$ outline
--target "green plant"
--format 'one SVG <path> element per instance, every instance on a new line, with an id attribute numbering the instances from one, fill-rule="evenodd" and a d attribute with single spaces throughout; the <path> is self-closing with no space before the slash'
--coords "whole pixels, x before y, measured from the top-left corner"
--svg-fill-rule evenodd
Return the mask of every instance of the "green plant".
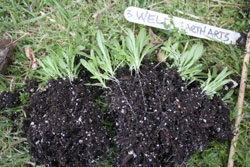
<path id="1" fill-rule="evenodd" d="M 178 42 L 172 45 L 171 43 L 171 39 L 167 41 L 162 48 L 163 51 L 165 51 L 165 54 L 166 58 L 169 58 L 173 60 L 173 64 L 170 66 L 175 67 L 179 68 L 178 69 L 179 74 L 184 78 L 189 80 L 190 83 L 196 80 L 198 80 L 198 77 L 197 76 L 201 75 L 201 73 L 203 69 L 203 66 L 200 62 L 199 64 L 199 59 L 202 57 L 204 50 L 202 45 L 201 44 L 197 44 L 193 45 L 191 49 L 183 53 L 179 53 L 181 52 L 178 50 L 179 43 Z"/>
<path id="2" fill-rule="evenodd" d="M 148 44 L 150 37 L 146 35 L 145 29 L 142 29 L 136 39 L 132 31 L 128 28 L 128 34 L 124 43 L 124 38 L 122 38 L 122 47 L 116 40 L 111 44 L 107 44 L 111 49 L 111 53 L 113 53 L 117 56 L 110 56 L 107 48 L 105 42 L 103 35 L 100 30 L 97 33 L 97 43 L 99 48 L 93 47 L 90 55 L 84 54 L 89 60 L 87 61 L 81 58 L 81 64 L 89 71 L 94 75 L 90 78 L 96 79 L 101 83 L 95 84 L 106 88 L 105 80 L 112 80 L 116 82 L 119 88 L 127 103 L 130 107 L 131 111 L 134 112 L 132 107 L 125 95 L 121 87 L 120 82 L 115 76 L 115 71 L 124 60 L 129 66 L 131 71 L 134 70 L 138 72 L 142 61 L 146 54 L 151 52 L 156 48 L 146 44 Z M 118 60 L 122 61 L 118 63 L 115 61 L 112 66 L 112 60 Z M 99 56 L 95 56 L 95 51 L 96 53 Z M 140 79 L 139 81 L 141 86 Z"/>
<path id="3" fill-rule="evenodd" d="M 6 84 L 3 79 L 5 77 L 1 76 L 1 73 L 0 76 L 1 77 L 0 80 L 0 93 L 3 91 L 7 91 L 8 89 L 6 85 Z"/>
<path id="4" fill-rule="evenodd" d="M 100 86 L 107 88 L 106 84 L 105 83 L 106 80 L 115 80 L 115 67 L 113 67 L 110 55 L 108 50 L 104 43 L 105 43 L 103 35 L 101 31 L 99 30 L 97 33 L 97 43 L 99 48 L 93 46 L 93 50 L 92 48 L 90 55 L 84 54 L 89 60 L 87 62 L 85 59 L 81 59 L 80 61 L 83 66 L 94 75 L 90 78 L 96 79 L 101 83 L 99 84 L 94 84 Z M 97 57 L 95 54 L 95 53 L 98 55 Z"/>
<path id="5" fill-rule="evenodd" d="M 198 61 L 202 57 L 203 51 L 204 53 L 202 44 L 197 44 L 193 45 L 191 49 L 183 53 L 179 53 L 181 52 L 178 50 L 179 43 L 178 42 L 172 45 L 171 44 L 171 38 L 170 40 L 166 42 L 162 48 L 162 50 L 166 52 L 165 53 L 166 58 L 169 58 L 168 57 L 173 60 L 173 65 L 172 63 L 171 67 L 177 67 L 179 73 L 183 78 L 188 80 L 189 82 L 190 83 L 195 81 L 199 81 L 201 83 L 201 87 L 204 93 L 211 98 L 226 84 L 231 80 L 227 79 L 226 79 L 232 72 L 228 71 L 228 70 L 227 66 L 217 77 L 217 71 L 216 66 L 213 70 L 212 75 L 210 69 L 207 74 L 205 74 L 206 81 L 201 80 L 201 78 L 205 75 L 202 72 L 203 68 L 204 70 L 202 63 Z"/>
<path id="6" fill-rule="evenodd" d="M 43 60 L 38 60 L 39 64 L 42 68 L 43 69 L 38 71 L 43 77 L 46 81 L 51 78 L 56 79 L 59 77 L 65 79 L 65 78 L 69 78 L 71 81 L 78 76 L 80 64 L 76 64 L 75 60 L 75 56 L 77 52 L 70 46 L 66 51 L 66 53 L 64 50 L 60 50 L 57 52 L 55 52 L 51 50 L 52 54 L 43 58 Z"/>
<path id="7" fill-rule="evenodd" d="M 119 64 L 116 61 L 120 62 L 125 62 L 129 67 L 131 71 L 134 70 L 138 72 L 142 62 L 143 58 L 147 55 L 153 52 L 156 48 L 160 46 L 161 45 L 151 46 L 150 43 L 150 36 L 148 35 L 147 34 L 145 29 L 143 27 L 139 32 L 139 33 L 135 38 L 135 36 L 131 29 L 127 28 L 127 34 L 128 34 L 124 39 L 123 35 L 120 40 L 121 40 L 121 44 L 116 40 L 111 41 L 111 44 L 107 44 L 111 50 L 111 52 L 117 60 L 114 62 L 114 64 Z"/>
<path id="8" fill-rule="evenodd" d="M 105 41 L 102 32 L 99 30 L 97 33 L 97 41 L 99 48 L 97 48 L 93 46 L 94 50 L 91 50 L 91 54 L 90 55 L 84 54 L 89 60 L 87 62 L 84 58 L 80 60 L 82 65 L 89 71 L 94 75 L 90 78 L 96 79 L 101 83 L 93 84 L 96 85 L 101 86 L 105 88 L 109 88 L 106 85 L 105 81 L 108 80 L 112 80 L 117 83 L 118 86 L 122 93 L 122 94 L 130 108 L 133 113 L 134 113 L 134 111 L 132 107 L 124 93 L 121 87 L 120 82 L 115 76 L 115 72 L 116 70 L 119 66 L 119 64 L 113 63 L 117 65 L 112 65 L 112 60 L 109 54 L 109 52 L 107 48 L 104 43 L 105 43 Z M 95 56 L 94 51 L 96 52 L 98 56 Z"/>
<path id="9" fill-rule="evenodd" d="M 229 72 L 227 67 L 223 69 L 220 73 L 220 74 L 217 75 L 217 71 L 216 67 L 214 68 L 212 74 L 210 70 L 209 69 L 207 76 L 207 80 L 201 84 L 201 87 L 204 93 L 210 97 L 212 98 L 220 89 L 230 81 L 230 79 L 225 79 L 232 73 L 230 70 Z"/>
<path id="10" fill-rule="evenodd" d="M 155 48 L 156 47 L 151 47 L 149 43 L 150 37 L 151 36 L 147 35 L 145 29 L 141 29 L 137 37 L 135 37 L 133 31 L 132 33 L 131 29 L 127 29 L 128 33 L 128 35 L 126 38 L 126 44 L 125 53 L 127 63 L 130 68 L 130 70 L 133 70 L 138 71 L 141 65 L 142 61 L 146 54 L 151 53 Z"/>
<path id="11" fill-rule="evenodd" d="M 23 92 L 22 94 L 21 92 L 19 97 L 22 104 L 27 104 L 29 102 L 30 94 L 28 93 Z"/>
<path id="12" fill-rule="evenodd" d="M 81 61 L 82 65 L 87 69 L 93 74 L 92 78 L 97 80 L 101 83 L 95 85 L 100 85 L 106 88 L 105 80 L 116 80 L 115 76 L 115 72 L 118 67 L 125 61 L 132 71 L 133 70 L 138 71 L 145 55 L 151 53 L 158 46 L 152 47 L 148 44 L 150 39 L 150 38 L 146 33 L 145 29 L 141 29 L 137 37 L 135 37 L 131 29 L 127 29 L 129 35 L 125 39 L 121 36 L 122 44 L 121 46 L 117 40 L 110 41 L 112 42 L 105 44 L 104 45 L 105 41 L 103 35 L 100 30 L 97 33 L 97 40 L 98 48 L 94 46 L 92 50 L 90 55 L 83 54 L 90 60 L 87 61 L 83 59 Z M 112 59 L 110 55 L 107 46 L 111 49 L 112 57 Z M 97 55 L 99 56 L 95 56 L 95 52 Z"/>

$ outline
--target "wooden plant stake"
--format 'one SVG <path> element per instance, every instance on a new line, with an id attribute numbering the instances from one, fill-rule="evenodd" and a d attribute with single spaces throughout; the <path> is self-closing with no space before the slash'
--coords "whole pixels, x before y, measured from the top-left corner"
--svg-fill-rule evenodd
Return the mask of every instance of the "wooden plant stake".
<path id="1" fill-rule="evenodd" d="M 231 142 L 229 157 L 228 162 L 228 167 L 232 167 L 234 166 L 234 162 L 233 157 L 234 156 L 237 143 L 237 142 L 239 135 L 239 126 L 242 119 L 242 116 L 244 101 L 245 90 L 246 86 L 248 70 L 247 67 L 249 65 L 250 53 L 250 32 L 249 28 L 250 24 L 250 18 L 249 20 L 248 31 L 246 45 L 246 55 L 245 55 L 243 64 L 242 71 L 240 87 L 238 99 L 238 113 L 235 122 L 234 131 L 235 129 L 236 134 L 233 138 Z"/>

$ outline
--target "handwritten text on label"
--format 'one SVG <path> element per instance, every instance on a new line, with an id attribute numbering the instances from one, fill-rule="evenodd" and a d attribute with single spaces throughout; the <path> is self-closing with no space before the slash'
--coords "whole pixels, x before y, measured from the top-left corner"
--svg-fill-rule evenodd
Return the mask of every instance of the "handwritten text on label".
<path id="1" fill-rule="evenodd" d="M 227 44 L 236 44 L 236 40 L 240 37 L 240 33 L 229 30 L 228 30 L 205 24 L 192 21 L 185 19 L 179 18 L 174 16 L 171 18 L 166 14 L 164 14 L 152 11 L 139 8 L 135 7 L 128 7 L 125 11 L 124 16 L 125 14 L 125 17 L 128 21 L 136 23 L 154 27 L 162 29 L 166 29 L 164 25 L 164 23 L 171 26 L 166 30 L 174 29 L 172 28 L 176 27 L 180 30 L 185 30 L 187 34 L 188 35 L 211 40 L 215 40 L 223 42 Z M 173 24 L 171 24 L 171 19 L 172 21 Z"/>

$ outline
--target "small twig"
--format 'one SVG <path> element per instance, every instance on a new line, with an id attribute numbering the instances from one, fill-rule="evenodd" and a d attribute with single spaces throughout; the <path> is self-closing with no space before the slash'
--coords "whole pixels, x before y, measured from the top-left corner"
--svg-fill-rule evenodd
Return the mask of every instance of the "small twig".
<path id="1" fill-rule="evenodd" d="M 234 88 L 238 87 L 238 83 L 235 81 L 231 79 L 228 81 L 230 82 L 234 85 L 230 88 Z"/>
<path id="2" fill-rule="evenodd" d="M 226 22 L 220 26 L 218 27 L 223 28 L 234 21 L 234 18 L 232 18 L 230 19 Z"/>
<path id="3" fill-rule="evenodd" d="M 189 44 L 189 41 L 187 41 L 184 48 L 182 53 L 184 53 L 186 50 Z"/>
<path id="4" fill-rule="evenodd" d="M 22 112 L 24 116 L 24 118 L 27 118 L 27 116 L 26 112 L 22 109 Z"/>
<path id="5" fill-rule="evenodd" d="M 15 81 L 15 77 L 12 77 L 9 90 L 10 90 L 11 93 L 14 89 L 13 86 L 14 88 L 13 83 Z"/>
<path id="6" fill-rule="evenodd" d="M 116 4 L 114 3 L 109 3 L 107 6 L 100 10 L 96 12 L 93 16 L 94 18 L 98 18 L 100 14 L 107 10 Z"/>
<path id="7" fill-rule="evenodd" d="M 159 5 L 163 3 L 167 3 L 167 0 L 165 0 L 160 2 L 154 3 L 149 6 L 150 10 L 152 10 L 152 7 Z"/>
<path id="8" fill-rule="evenodd" d="M 150 38 L 151 36 L 150 41 L 150 43 L 154 45 L 159 44 L 161 44 L 165 42 L 153 32 L 151 28 L 149 28 Z"/>
<path id="9" fill-rule="evenodd" d="M 7 45 L 7 47 L 11 45 L 15 45 L 18 41 L 25 37 L 28 33 L 26 33 L 17 39 L 11 42 Z"/>
<path id="10" fill-rule="evenodd" d="M 102 13 L 110 8 L 115 5 L 115 3 L 111 3 L 111 0 L 109 0 L 108 3 L 109 4 L 102 9 L 97 11 L 98 12 L 93 15 L 93 16 L 95 19 L 96 24 L 100 24 L 100 16 Z M 101 29 L 101 26 L 98 26 L 98 29 Z"/>
<path id="11" fill-rule="evenodd" d="M 26 36 L 28 33 L 26 33 L 14 41 L 10 43 L 12 43 L 13 44 L 17 42 Z"/>
<path id="12" fill-rule="evenodd" d="M 244 58 L 242 70 L 241 80 L 239 93 L 238 100 L 238 114 L 235 121 L 235 126 L 234 126 L 236 134 L 233 138 L 231 142 L 231 144 L 229 156 L 228 163 L 228 167 L 233 167 L 234 165 L 234 161 L 233 157 L 235 153 L 235 149 L 237 144 L 237 142 L 239 135 L 239 126 L 243 116 L 242 111 L 243 113 L 244 98 L 246 86 L 248 71 L 247 66 L 249 65 L 250 53 L 250 31 L 248 30 L 246 45 L 246 54 Z M 249 25 L 250 23 L 250 18 L 249 20 Z"/>
<path id="13" fill-rule="evenodd" d="M 29 161 L 25 161 L 24 164 L 35 166 L 36 166 L 35 163 Z"/>

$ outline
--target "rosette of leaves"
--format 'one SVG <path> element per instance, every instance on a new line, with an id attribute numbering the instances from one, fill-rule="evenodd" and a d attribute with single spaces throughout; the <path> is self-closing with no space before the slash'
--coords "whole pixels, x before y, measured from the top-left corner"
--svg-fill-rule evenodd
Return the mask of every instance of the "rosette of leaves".
<path id="1" fill-rule="evenodd" d="M 217 75 L 217 70 L 218 69 L 214 68 L 212 74 L 210 69 L 207 74 L 201 72 L 205 69 L 200 60 L 203 55 L 204 51 L 203 47 L 201 44 L 197 44 L 193 45 L 190 49 L 182 53 L 178 50 L 179 43 L 177 42 L 173 44 L 172 43 L 170 38 L 168 41 L 163 44 L 165 45 L 161 48 L 165 53 L 165 58 L 170 58 L 168 59 L 174 60 L 170 67 L 177 67 L 179 74 L 186 80 L 190 83 L 197 81 L 201 83 L 201 87 L 204 93 L 211 98 L 221 90 L 223 86 L 227 84 L 230 80 L 231 79 L 226 79 L 232 72 L 228 71 L 228 68 L 224 68 L 221 72 L 221 73 Z M 203 78 L 207 78 L 204 82 Z"/>
<path id="2" fill-rule="evenodd" d="M 150 38 L 150 36 L 146 34 L 146 33 L 145 29 L 141 29 L 137 37 L 135 37 L 133 31 L 132 33 L 131 29 L 127 29 L 128 33 L 128 35 L 126 38 L 126 47 L 124 47 L 125 58 L 128 66 L 129 66 L 131 71 L 133 70 L 138 71 L 139 71 L 141 65 L 143 60 L 146 55 L 152 53 L 158 46 L 153 47 L 149 44 Z"/>
<path id="3" fill-rule="evenodd" d="M 129 66 L 131 71 L 136 70 L 134 71 L 139 71 L 143 58 L 148 54 L 152 53 L 158 46 L 153 47 L 149 44 L 150 36 L 147 35 L 145 29 L 141 29 L 136 39 L 131 29 L 127 29 L 128 36 L 124 38 L 122 35 L 121 40 L 121 45 L 117 40 L 113 40 L 109 43 L 105 41 L 104 37 L 101 31 L 97 31 L 97 40 L 98 48 L 94 46 L 89 55 L 83 53 L 89 60 L 81 59 L 82 65 L 89 71 L 93 74 L 92 78 L 97 80 L 100 82 L 96 84 L 98 85 L 107 88 L 106 84 L 105 84 L 107 80 L 112 80 L 116 82 L 120 82 L 115 78 L 115 73 L 117 69 L 125 64 Z M 112 56 L 109 54 L 112 53 Z"/>
<path id="4" fill-rule="evenodd" d="M 221 90 L 222 89 L 224 85 L 228 84 L 230 81 L 230 79 L 227 79 L 230 74 L 232 74 L 232 72 L 228 70 L 228 68 L 227 67 L 222 70 L 218 75 L 217 73 L 217 69 L 218 68 L 214 67 L 212 73 L 210 69 L 207 74 L 207 80 L 201 82 L 201 87 L 204 93 L 210 97 L 212 98 L 215 94 L 218 94 L 219 90 Z"/>
<path id="5" fill-rule="evenodd" d="M 185 79 L 188 79 L 190 83 L 196 80 L 198 80 L 198 77 L 201 73 L 203 69 L 203 66 L 200 62 L 199 64 L 199 60 L 202 56 L 204 51 L 203 48 L 204 47 L 200 44 L 197 44 L 193 45 L 191 49 L 183 53 L 179 53 L 181 52 L 178 50 L 179 43 L 172 44 L 171 39 L 170 39 L 166 42 L 165 43 L 163 48 L 162 46 L 162 50 L 165 51 L 165 57 L 173 60 L 171 67 L 177 67 L 178 69 L 179 74 Z"/>
<path id="6" fill-rule="evenodd" d="M 95 84 L 93 85 L 96 85 L 101 86 L 105 88 L 107 88 L 106 83 L 107 80 L 116 80 L 115 77 L 115 71 L 117 68 L 114 64 L 116 63 L 112 63 L 112 59 L 114 59 L 114 57 L 113 56 L 111 60 L 111 57 L 107 48 L 105 44 L 103 35 L 101 31 L 98 31 L 97 34 L 97 43 L 99 48 L 92 46 L 94 48 L 90 51 L 90 55 L 83 53 L 83 55 L 87 57 L 88 60 L 82 59 L 80 61 L 83 66 L 90 72 L 91 72 L 93 76 L 90 78 L 95 79 L 96 79 L 100 82 Z"/>
<path id="7" fill-rule="evenodd" d="M 73 81 L 73 79 L 78 77 L 80 65 L 80 63 L 76 64 L 75 58 L 77 53 L 79 53 L 79 49 L 75 49 L 71 46 L 68 47 L 68 48 L 60 50 L 54 51 L 51 48 L 50 53 L 50 55 L 46 56 L 44 56 L 42 60 L 37 60 L 42 68 L 42 70 L 38 70 L 38 73 L 40 73 L 42 77 L 41 76 L 42 80 L 47 81 L 50 79 L 56 79 L 60 78 L 64 79 L 68 78 L 71 81 Z"/>

